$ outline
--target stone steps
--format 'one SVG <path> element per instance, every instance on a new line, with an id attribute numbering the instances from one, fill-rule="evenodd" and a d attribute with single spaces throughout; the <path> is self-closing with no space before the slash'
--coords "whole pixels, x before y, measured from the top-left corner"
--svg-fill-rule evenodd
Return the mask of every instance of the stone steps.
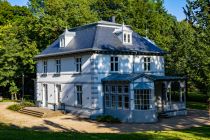
<path id="1" fill-rule="evenodd" d="M 22 109 L 18 112 L 29 115 L 36 117 L 43 118 L 54 117 L 63 115 L 64 114 L 60 111 L 53 111 L 49 109 L 42 108 L 36 107 L 26 107 Z"/>
<path id="2" fill-rule="evenodd" d="M 25 108 L 22 109 L 18 112 L 29 115 L 36 117 L 43 118 L 45 115 L 45 113 L 38 111 L 32 110 Z"/>

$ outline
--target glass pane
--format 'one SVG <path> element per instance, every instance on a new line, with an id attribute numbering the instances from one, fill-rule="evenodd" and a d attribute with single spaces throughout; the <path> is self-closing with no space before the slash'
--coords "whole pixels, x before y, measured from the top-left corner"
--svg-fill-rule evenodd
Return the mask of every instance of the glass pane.
<path id="1" fill-rule="evenodd" d="M 122 86 L 118 86 L 118 93 L 122 93 Z"/>
<path id="2" fill-rule="evenodd" d="M 112 86 L 112 93 L 115 93 L 116 91 L 115 86 Z"/>
<path id="3" fill-rule="evenodd" d="M 115 63 L 115 71 L 118 71 L 118 63 Z"/>
<path id="4" fill-rule="evenodd" d="M 115 57 L 115 62 L 118 62 L 118 57 Z"/>
<path id="5" fill-rule="evenodd" d="M 124 42 L 126 42 L 126 34 L 124 34 Z"/>
<path id="6" fill-rule="evenodd" d="M 112 108 L 115 108 L 116 106 L 116 99 L 115 95 L 112 95 L 112 100 L 111 98 L 112 102 Z"/>
<path id="7" fill-rule="evenodd" d="M 124 96 L 124 108 L 127 109 L 129 108 L 129 97 L 128 96 Z"/>
<path id="8" fill-rule="evenodd" d="M 111 65 L 111 71 L 114 71 L 114 66 L 112 62 Z"/>
<path id="9" fill-rule="evenodd" d="M 118 108 L 120 108 L 121 110 L 122 106 L 122 95 L 118 95 Z"/>
<path id="10" fill-rule="evenodd" d="M 128 43 L 130 43 L 130 34 L 128 34 Z"/>
<path id="11" fill-rule="evenodd" d="M 127 93 L 128 93 L 129 89 L 128 86 L 125 86 L 124 88 L 124 92 Z"/>

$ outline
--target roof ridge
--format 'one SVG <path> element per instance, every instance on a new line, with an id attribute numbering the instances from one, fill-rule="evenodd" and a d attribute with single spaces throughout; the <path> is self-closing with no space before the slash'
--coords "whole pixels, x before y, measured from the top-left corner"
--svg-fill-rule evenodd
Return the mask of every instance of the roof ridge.
<path id="1" fill-rule="evenodd" d="M 69 29 L 68 31 L 76 30 L 80 30 L 85 29 L 91 26 L 100 25 L 98 24 L 105 25 L 111 25 L 118 26 L 122 26 L 122 24 L 118 23 L 111 22 L 102 20 L 96 22 L 85 24 L 80 26 L 74 27 Z M 124 26 L 131 27 L 130 25 L 126 25 Z"/>

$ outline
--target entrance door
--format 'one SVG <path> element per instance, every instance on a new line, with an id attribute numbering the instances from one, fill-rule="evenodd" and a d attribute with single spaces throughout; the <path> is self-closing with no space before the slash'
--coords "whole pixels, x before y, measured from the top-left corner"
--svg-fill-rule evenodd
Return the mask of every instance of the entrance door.
<path id="1" fill-rule="evenodd" d="M 47 84 L 43 84 L 43 106 L 46 107 L 48 106 L 48 95 Z"/>

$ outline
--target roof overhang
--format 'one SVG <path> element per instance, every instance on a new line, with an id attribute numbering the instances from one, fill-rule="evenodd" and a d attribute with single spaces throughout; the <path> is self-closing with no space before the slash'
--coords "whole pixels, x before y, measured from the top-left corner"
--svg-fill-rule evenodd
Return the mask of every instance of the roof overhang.
<path id="1" fill-rule="evenodd" d="M 171 76 L 167 76 L 153 75 L 141 73 L 137 74 L 119 74 L 115 73 L 117 74 L 112 74 L 102 79 L 102 82 L 129 82 L 129 83 L 139 78 L 144 77 L 150 80 L 155 82 L 156 81 L 173 81 L 186 80 L 186 77 Z"/>

